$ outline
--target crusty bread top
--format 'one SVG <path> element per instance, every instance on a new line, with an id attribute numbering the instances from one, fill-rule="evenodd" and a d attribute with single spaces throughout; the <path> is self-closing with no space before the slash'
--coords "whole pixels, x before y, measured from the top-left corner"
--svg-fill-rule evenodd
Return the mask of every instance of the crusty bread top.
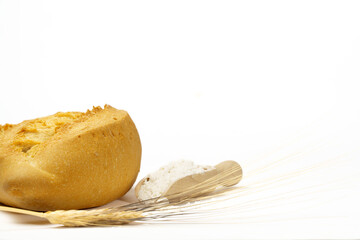
<path id="1" fill-rule="evenodd" d="M 10 124 L 0 125 L 0 138 L 3 137 L 4 133 L 10 130 L 15 126 L 19 127 L 12 137 L 11 144 L 16 151 L 23 152 L 28 157 L 34 157 L 41 147 L 44 142 L 53 136 L 65 130 L 68 126 L 77 122 L 82 122 L 89 118 L 98 112 L 104 110 L 99 106 L 94 108 L 90 111 L 89 109 L 86 113 L 80 112 L 59 112 L 53 115 L 48 116 L 31 120 L 27 120 L 17 125 Z M 112 107 L 108 105 L 104 105 L 104 109 Z"/>

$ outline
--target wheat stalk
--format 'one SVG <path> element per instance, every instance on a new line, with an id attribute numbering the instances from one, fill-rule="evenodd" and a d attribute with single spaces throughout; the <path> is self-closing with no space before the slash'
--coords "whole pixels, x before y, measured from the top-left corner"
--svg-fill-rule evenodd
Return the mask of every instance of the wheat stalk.
<path id="1" fill-rule="evenodd" d="M 109 226 L 127 224 L 134 222 L 149 222 L 161 220 L 175 221 L 181 217 L 186 220 L 192 219 L 192 216 L 198 217 L 203 214 L 218 213 L 223 211 L 223 209 L 211 209 L 210 212 L 205 212 L 196 208 L 208 205 L 215 204 L 236 198 L 239 199 L 247 194 L 262 191 L 269 187 L 276 187 L 276 185 L 283 184 L 289 181 L 293 181 L 302 176 L 317 169 L 321 169 L 325 163 L 317 164 L 290 172 L 269 178 L 262 181 L 258 181 L 246 187 L 222 187 L 232 182 L 237 176 L 233 175 L 240 169 L 234 168 L 226 170 L 202 182 L 187 189 L 183 192 L 133 203 L 118 207 L 89 210 L 61 210 L 45 212 L 40 212 L 32 211 L 10 207 L 0 206 L 0 211 L 4 211 L 30 215 L 47 219 L 50 223 L 63 225 L 68 227 L 103 226 Z M 247 209 L 249 204 L 253 205 L 257 203 L 256 201 L 244 202 L 235 206 Z M 272 201 L 269 199 L 260 199 L 261 202 Z M 271 198 L 279 197 L 275 195 Z"/>

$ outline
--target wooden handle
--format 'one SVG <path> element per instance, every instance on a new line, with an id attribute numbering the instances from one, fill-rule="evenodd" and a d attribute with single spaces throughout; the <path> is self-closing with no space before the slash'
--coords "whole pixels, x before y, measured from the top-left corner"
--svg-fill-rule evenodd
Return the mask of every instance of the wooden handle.
<path id="1" fill-rule="evenodd" d="M 229 181 L 224 181 L 221 185 L 228 187 L 231 186 L 235 185 L 241 181 L 243 174 L 241 166 L 235 161 L 231 160 L 227 160 L 220 163 L 215 166 L 216 170 L 217 170 L 219 175 L 225 175 L 228 180 Z"/>

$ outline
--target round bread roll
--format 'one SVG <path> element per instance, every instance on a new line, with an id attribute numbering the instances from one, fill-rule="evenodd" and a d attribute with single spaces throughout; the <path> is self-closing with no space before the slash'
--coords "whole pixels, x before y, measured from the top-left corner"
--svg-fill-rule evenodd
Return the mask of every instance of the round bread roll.
<path id="1" fill-rule="evenodd" d="M 140 168 L 141 154 L 141 144 L 137 130 L 132 120 L 126 111 L 116 109 L 106 104 L 103 110 L 101 107 L 94 107 L 92 111 L 82 112 L 60 112 L 50 116 L 26 121 L 16 125 L 7 124 L 0 127 L 0 202 L 7 205 L 27 209 L 43 211 L 63 209 L 80 209 L 100 206 L 123 196 L 132 186 L 135 181 Z"/>

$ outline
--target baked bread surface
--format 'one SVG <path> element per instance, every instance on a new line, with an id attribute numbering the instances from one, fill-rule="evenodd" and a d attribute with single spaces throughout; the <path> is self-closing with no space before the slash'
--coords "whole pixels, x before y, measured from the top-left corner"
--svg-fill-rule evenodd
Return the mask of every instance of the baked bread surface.
<path id="1" fill-rule="evenodd" d="M 132 120 L 127 112 L 105 105 L 104 109 L 96 107 L 86 113 L 76 112 L 59 113 L 46 117 L 28 120 L 16 125 L 7 124 L 0 127 L 0 202 L 7 205 L 34 210 L 44 211 L 62 209 L 80 209 L 100 206 L 123 196 L 131 187 L 135 181 L 140 168 L 141 154 L 141 144 L 137 130 Z"/>

